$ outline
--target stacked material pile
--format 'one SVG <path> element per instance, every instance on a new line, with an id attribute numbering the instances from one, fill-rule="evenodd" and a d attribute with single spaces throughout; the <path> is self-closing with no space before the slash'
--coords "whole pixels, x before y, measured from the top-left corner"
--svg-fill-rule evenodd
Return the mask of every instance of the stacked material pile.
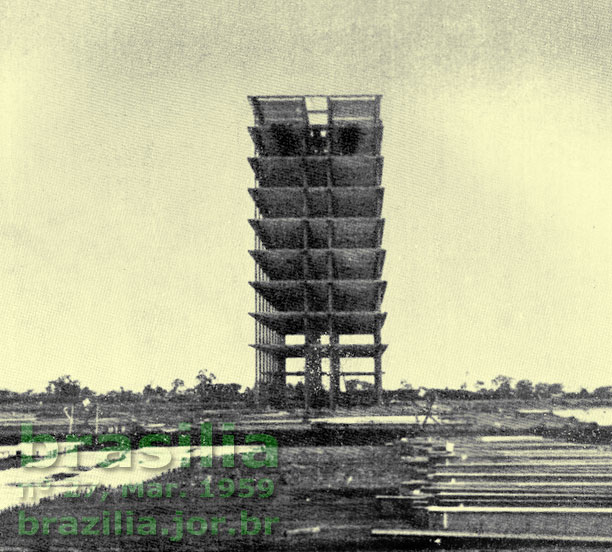
<path id="1" fill-rule="evenodd" d="M 402 441 L 402 461 L 408 469 L 408 477 L 401 487 L 399 496 L 377 496 L 382 513 L 401 518 L 402 528 L 390 530 L 375 530 L 373 534 L 383 536 L 413 535 L 483 537 L 494 539 L 570 540 L 579 541 L 584 539 L 612 543 L 612 449 L 550 440 L 532 436 L 517 437 L 487 437 L 453 444 L 430 441 Z"/>

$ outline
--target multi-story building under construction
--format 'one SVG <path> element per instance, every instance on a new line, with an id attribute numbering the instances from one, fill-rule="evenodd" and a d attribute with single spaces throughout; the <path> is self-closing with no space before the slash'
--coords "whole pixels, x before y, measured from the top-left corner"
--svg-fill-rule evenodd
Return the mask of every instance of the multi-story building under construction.
<path id="1" fill-rule="evenodd" d="M 255 216 L 250 222 L 255 232 L 255 246 L 251 253 L 255 261 L 255 313 L 256 386 L 262 401 L 281 404 L 288 376 L 303 376 L 306 408 L 317 402 L 325 383 L 329 383 L 329 404 L 334 409 L 340 395 L 341 377 L 372 377 L 378 402 L 382 396 L 382 355 L 387 346 L 381 343 L 381 330 L 387 314 L 380 311 L 386 284 L 381 278 L 385 252 L 381 247 L 384 221 L 381 217 L 383 194 L 381 183 L 383 160 L 380 154 L 383 127 L 380 118 L 380 96 L 353 95 L 349 96 L 269 96 L 249 97 L 256 123 L 248 129 L 255 145 L 255 156 L 249 159 L 255 175 L 255 186 L 249 190 L 255 204 Z M 342 358 L 368 358 L 373 360 L 372 370 L 354 371 L 340 369 Z M 291 358 L 304 358 L 303 368 L 288 372 L 286 361 Z M 362 333 L 371 336 L 365 343 L 351 338 Z M 286 336 L 303 335 L 303 342 L 298 344 Z"/>

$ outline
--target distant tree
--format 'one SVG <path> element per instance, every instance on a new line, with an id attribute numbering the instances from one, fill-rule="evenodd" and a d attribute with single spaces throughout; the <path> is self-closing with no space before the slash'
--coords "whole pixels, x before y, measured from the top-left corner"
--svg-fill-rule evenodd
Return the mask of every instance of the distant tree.
<path id="1" fill-rule="evenodd" d="M 515 392 L 518 399 L 529 399 L 533 397 L 534 391 L 532 381 L 525 379 L 517 381 L 515 388 Z"/>
<path id="2" fill-rule="evenodd" d="M 120 386 L 120 391 L 112 390 L 100 397 L 103 402 L 110 403 L 119 403 L 138 402 L 145 394 L 145 390 L 143 389 L 142 395 L 134 392 L 130 390 L 125 390 L 123 386 Z"/>
<path id="3" fill-rule="evenodd" d="M 178 394 L 178 390 L 185 385 L 183 380 L 178 378 L 172 382 L 172 387 L 170 392 L 173 396 L 174 395 Z"/>
<path id="4" fill-rule="evenodd" d="M 242 399 L 245 405 L 249 407 L 252 407 L 256 405 L 256 394 L 254 390 L 248 387 L 243 391 L 242 395 Z"/>
<path id="5" fill-rule="evenodd" d="M 592 394 L 594 397 L 601 398 L 610 398 L 612 395 L 612 386 L 603 386 L 595 389 Z"/>
<path id="6" fill-rule="evenodd" d="M 122 385 L 120 389 L 118 396 L 119 401 L 123 403 L 132 402 L 136 402 L 139 398 L 138 394 L 130 390 L 126 390 Z"/>
<path id="7" fill-rule="evenodd" d="M 216 376 L 212 373 L 210 373 L 206 370 L 200 370 L 196 376 L 198 383 L 194 389 L 201 399 L 210 399 L 212 394 L 213 386 Z"/>
<path id="8" fill-rule="evenodd" d="M 501 374 L 492 379 L 491 382 L 493 386 L 496 389 L 503 385 L 508 384 L 506 385 L 511 386 L 513 379 L 513 378 L 507 376 L 502 374 Z"/>
<path id="9" fill-rule="evenodd" d="M 49 381 L 46 390 L 47 395 L 58 401 L 77 401 L 81 393 L 81 383 L 77 380 L 73 380 L 70 375 L 65 375 L 53 380 Z"/>
<path id="10" fill-rule="evenodd" d="M 196 377 L 200 385 L 208 386 L 213 384 L 217 377 L 212 373 L 210 373 L 206 370 L 200 370 Z"/>
<path id="11" fill-rule="evenodd" d="M 295 386 L 288 385 L 288 397 L 294 402 L 296 406 L 303 405 L 305 398 L 305 386 L 302 381 L 298 381 Z"/>
<path id="12" fill-rule="evenodd" d="M 18 394 L 14 392 L 7 389 L 4 389 L 0 390 L 0 402 L 7 403 L 16 400 Z"/>
<path id="13" fill-rule="evenodd" d="M 213 384 L 212 388 L 212 392 L 215 400 L 222 402 L 233 402 L 239 400 L 240 391 L 241 385 L 236 383 L 231 383 L 229 384 Z"/>
<path id="14" fill-rule="evenodd" d="M 356 379 L 354 380 L 345 380 L 345 385 L 346 393 L 349 404 L 363 404 L 367 405 L 375 403 L 376 393 L 374 384 L 368 381 Z"/>
<path id="15" fill-rule="evenodd" d="M 499 398 L 507 398 L 511 397 L 512 393 L 512 384 L 513 378 L 503 375 L 499 375 L 491 381 L 495 389 L 495 395 Z"/>
<path id="16" fill-rule="evenodd" d="M 361 380 L 356 379 L 354 380 L 346 380 L 345 385 L 346 391 L 349 393 L 353 393 L 359 391 L 368 391 L 373 388 L 373 384 L 369 382 Z"/>
<path id="17" fill-rule="evenodd" d="M 553 383 L 549 385 L 550 393 L 553 397 L 555 395 L 559 395 L 563 394 L 563 384 L 559 383 Z"/>
<path id="18" fill-rule="evenodd" d="M 535 393 L 537 397 L 542 398 L 549 398 L 555 395 L 563 394 L 563 385 L 559 383 L 547 384 L 549 383 L 538 383 L 535 387 Z"/>
<path id="19" fill-rule="evenodd" d="M 143 389 L 142 393 L 142 397 L 147 400 L 156 399 L 163 399 L 167 396 L 167 391 L 163 387 L 159 386 L 154 387 L 150 384 L 147 384 Z"/>

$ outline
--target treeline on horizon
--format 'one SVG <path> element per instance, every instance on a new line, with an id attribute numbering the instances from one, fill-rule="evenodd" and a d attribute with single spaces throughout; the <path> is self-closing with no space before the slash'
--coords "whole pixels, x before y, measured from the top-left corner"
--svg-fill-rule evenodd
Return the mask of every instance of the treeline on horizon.
<path id="1" fill-rule="evenodd" d="M 87 399 L 102 404 L 107 403 L 172 402 L 199 403 L 211 406 L 253 406 L 257 403 L 254 390 L 236 383 L 216 383 L 216 375 L 205 370 L 200 370 L 195 379 L 197 383 L 191 387 L 186 386 L 184 381 L 178 378 L 173 381 L 170 389 L 148 384 L 139 392 L 122 388 L 104 393 L 97 393 L 69 375 L 65 375 L 50 381 L 44 392 L 0 390 L 0 404 L 15 403 L 76 403 Z M 584 387 L 580 392 L 566 392 L 561 383 L 534 383 L 526 379 L 517 380 L 500 374 L 487 385 L 484 381 L 477 381 L 474 389 L 468 389 L 465 384 L 460 389 L 415 387 L 403 380 L 399 389 L 383 391 L 384 403 L 421 400 L 426 396 L 454 400 L 501 400 L 505 399 L 534 400 L 555 398 L 578 399 L 587 398 L 612 399 L 612 386 L 602 386 L 589 393 Z M 372 383 L 354 379 L 345 381 L 345 390 L 339 403 L 344 406 L 369 405 L 375 403 L 375 390 Z M 299 381 L 296 385 L 287 384 L 282 403 L 276 406 L 300 407 L 304 400 L 304 384 Z M 322 388 L 317 390 L 316 402 L 321 406 L 325 406 L 329 392 Z"/>

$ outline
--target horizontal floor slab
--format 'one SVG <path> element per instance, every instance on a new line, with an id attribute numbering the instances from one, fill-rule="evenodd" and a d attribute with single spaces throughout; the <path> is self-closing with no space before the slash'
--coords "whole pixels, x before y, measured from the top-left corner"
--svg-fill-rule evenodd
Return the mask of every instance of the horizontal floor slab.
<path id="1" fill-rule="evenodd" d="M 373 95 L 265 95 L 263 96 L 249 96 L 255 120 L 259 124 L 267 124 L 277 122 L 307 122 L 313 119 L 309 115 L 314 113 L 322 115 L 323 119 L 330 122 L 363 121 L 378 121 L 380 116 L 380 109 L 381 95 Z"/>
<path id="2" fill-rule="evenodd" d="M 330 331 L 340 334 L 362 334 L 373 333 L 380 329 L 384 323 L 387 313 L 371 312 L 316 313 L 294 312 L 283 312 L 281 313 L 249 313 L 259 322 L 283 335 L 292 334 L 303 334 L 309 331 L 323 333 Z"/>
<path id="3" fill-rule="evenodd" d="M 248 221 L 267 249 L 300 249 L 304 248 L 317 249 L 333 248 L 338 249 L 367 248 L 379 248 L 381 244 L 384 225 L 384 219 L 378 218 L 276 218 L 274 219 L 252 219 Z"/>
<path id="4" fill-rule="evenodd" d="M 249 158 L 249 162 L 254 172 L 260 187 L 266 188 L 285 187 L 325 187 L 330 186 L 335 188 L 346 187 L 377 187 L 381 185 L 383 165 L 383 158 L 379 156 L 295 156 L 291 157 L 267 156 Z"/>
<path id="5" fill-rule="evenodd" d="M 327 358 L 336 353 L 340 358 L 373 358 L 378 355 L 383 353 L 387 348 L 386 344 L 371 345 L 351 344 L 340 344 L 336 345 L 315 345 L 320 357 Z M 304 358 L 306 354 L 307 345 L 287 345 L 265 344 L 255 344 L 250 347 L 274 354 L 279 357 L 286 358 Z"/>
<path id="6" fill-rule="evenodd" d="M 338 280 L 366 280 L 377 279 L 381 277 L 386 252 L 382 248 L 356 249 L 303 250 L 289 249 L 263 250 L 251 250 L 250 254 L 271 280 L 301 280 L 305 279 L 324 280 L 331 278 Z"/>
<path id="7" fill-rule="evenodd" d="M 376 156 L 380 155 L 383 127 L 381 123 L 359 122 L 334 125 L 312 125 L 290 121 L 269 124 L 248 128 L 259 156 L 306 156 L 315 154 L 328 155 L 326 154 L 349 156 L 369 155 Z"/>
<path id="8" fill-rule="evenodd" d="M 380 309 L 386 288 L 386 282 L 379 280 L 359 280 L 337 281 L 313 280 L 306 281 L 292 280 L 284 280 L 282 281 L 266 281 L 250 282 L 251 286 L 275 308 L 280 311 L 299 311 L 303 310 L 316 311 L 376 311 Z"/>
<path id="9" fill-rule="evenodd" d="M 250 188 L 249 192 L 261 214 L 265 218 L 334 217 L 341 218 L 352 217 L 377 218 L 381 216 L 384 189 L 380 187 L 364 187 L 334 188 L 328 187 L 306 188 L 285 187 L 281 188 Z"/>

